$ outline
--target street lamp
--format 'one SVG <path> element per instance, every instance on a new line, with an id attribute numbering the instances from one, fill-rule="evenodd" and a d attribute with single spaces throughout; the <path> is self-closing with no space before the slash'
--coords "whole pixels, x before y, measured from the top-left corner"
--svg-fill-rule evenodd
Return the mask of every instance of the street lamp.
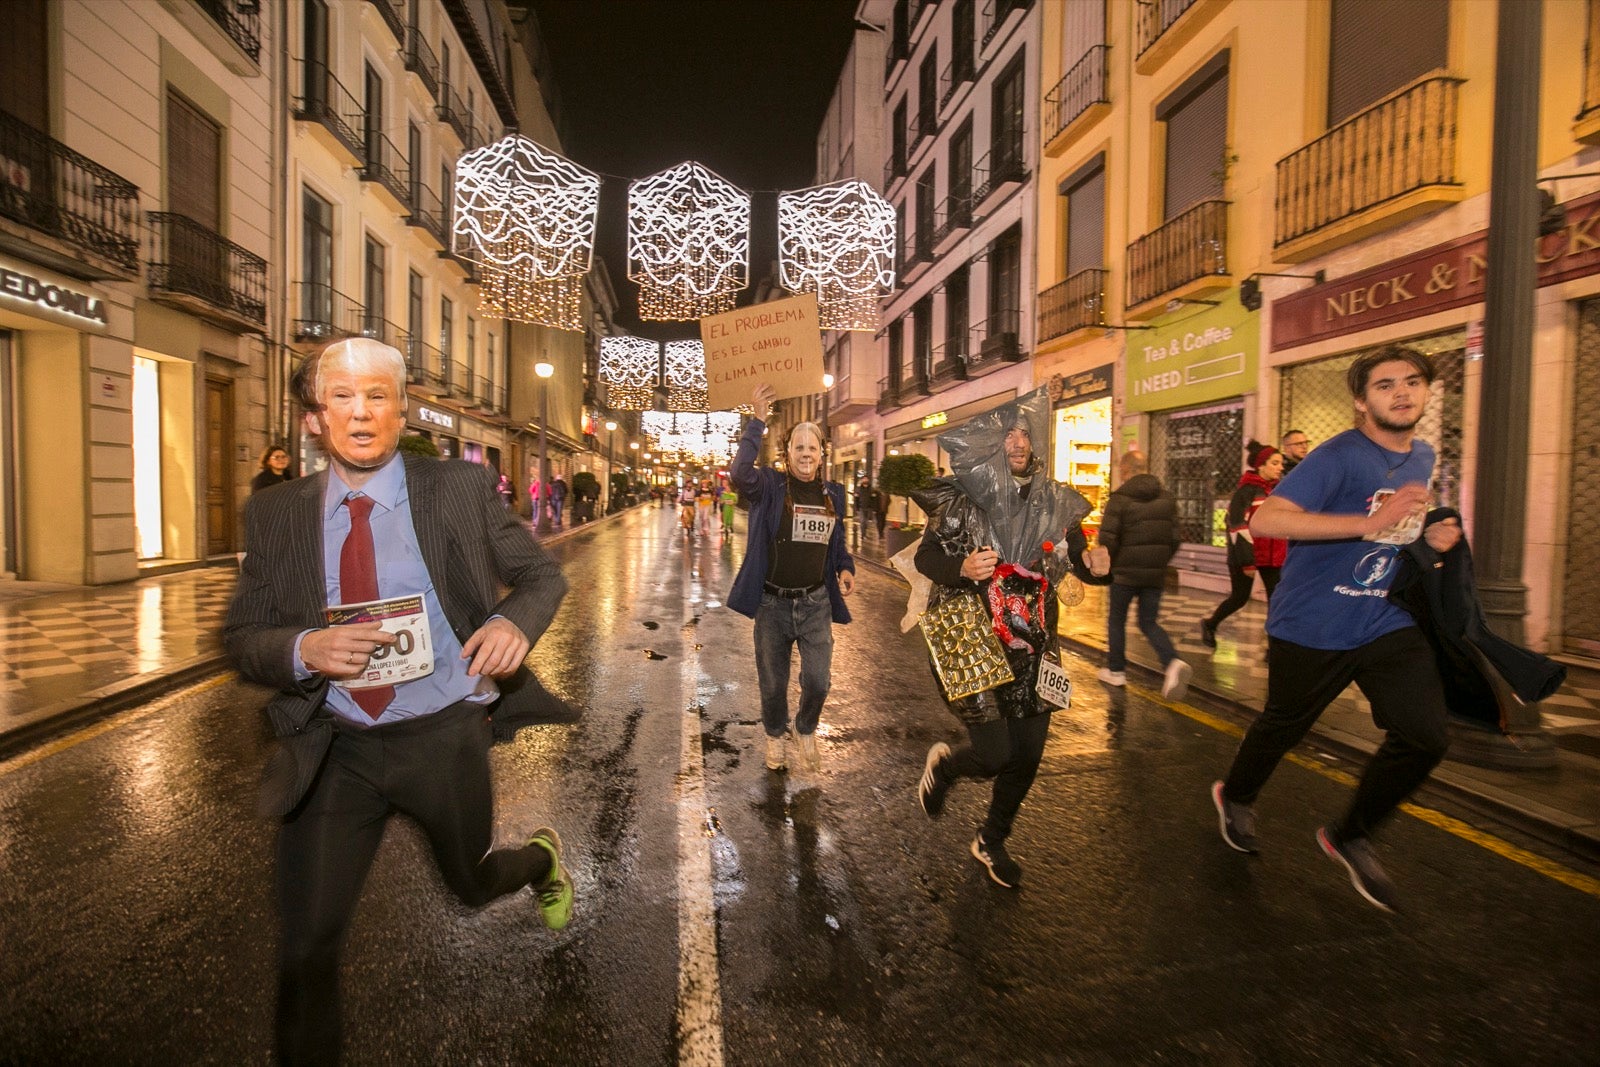
<path id="1" fill-rule="evenodd" d="M 540 380 L 540 420 L 538 444 L 539 472 L 539 496 L 536 505 L 536 533 L 541 535 L 551 533 L 552 527 L 546 496 L 550 482 L 548 467 L 547 442 L 548 402 L 549 379 L 554 375 L 554 366 L 548 362 L 540 361 L 534 367 L 535 374 Z"/>
<path id="2" fill-rule="evenodd" d="M 614 434 L 617 424 L 614 420 L 607 420 L 604 425 L 608 432 L 606 497 L 605 504 L 605 513 L 609 515 L 612 511 L 612 488 L 614 472 L 614 452 L 613 448 Z"/>

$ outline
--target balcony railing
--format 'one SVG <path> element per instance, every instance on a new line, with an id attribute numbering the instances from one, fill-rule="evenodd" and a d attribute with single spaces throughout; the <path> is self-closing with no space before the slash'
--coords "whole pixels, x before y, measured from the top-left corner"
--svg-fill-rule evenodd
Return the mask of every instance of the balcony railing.
<path id="1" fill-rule="evenodd" d="M 405 69 L 417 75 L 432 96 L 437 99 L 439 84 L 439 64 L 436 56 L 431 47 L 416 28 L 412 28 L 407 35 L 405 53 Z"/>
<path id="2" fill-rule="evenodd" d="M 983 10 L 983 20 L 984 30 L 982 38 L 982 46 L 986 48 L 1005 23 L 1009 15 L 1014 11 L 1023 10 L 1028 7 L 1030 0 L 988 0 Z"/>
<path id="3" fill-rule="evenodd" d="M 149 211 L 146 216 L 151 232 L 151 256 L 148 266 L 148 286 L 152 293 L 197 299 L 228 318 L 263 328 L 266 323 L 267 262 L 182 214 Z"/>
<path id="4" fill-rule="evenodd" d="M 385 23 L 393 33 L 397 42 L 404 42 L 406 38 L 404 21 L 395 0 L 370 0 L 374 5 Z"/>
<path id="5" fill-rule="evenodd" d="M 909 37 L 901 38 L 891 35 L 891 40 L 886 50 L 884 78 L 886 83 L 890 80 L 899 64 L 908 60 L 910 51 L 909 44 Z"/>
<path id="6" fill-rule="evenodd" d="M 377 131 L 369 131 L 366 140 L 363 165 L 360 173 L 362 181 L 377 183 L 390 193 L 398 203 L 408 206 L 411 192 L 411 185 L 406 162 L 399 150 L 387 136 Z"/>
<path id="7" fill-rule="evenodd" d="M 422 341 L 414 334 L 409 334 L 406 339 L 407 344 L 400 350 L 405 354 L 408 373 L 408 381 L 412 384 L 425 385 L 438 388 L 443 387 L 445 360 L 439 349 Z"/>
<path id="8" fill-rule="evenodd" d="M 966 340 L 964 336 L 933 349 L 931 370 L 929 376 L 931 388 L 935 392 L 967 379 L 966 360 Z"/>
<path id="9" fill-rule="evenodd" d="M 879 399 L 875 409 L 881 414 L 887 413 L 896 409 L 901 405 L 900 396 L 900 386 L 898 381 L 888 376 L 879 380 Z"/>
<path id="10" fill-rule="evenodd" d="M 259 62 L 260 42 L 260 0 L 198 0 L 199 7 L 253 60 Z"/>
<path id="11" fill-rule="evenodd" d="M 450 359 L 448 363 L 448 370 L 447 385 L 450 395 L 459 399 L 470 400 L 471 396 L 471 376 L 465 363 L 460 360 Z"/>
<path id="12" fill-rule="evenodd" d="M 972 82 L 975 77 L 975 63 L 969 49 L 968 54 L 955 56 L 940 75 L 939 108 L 947 107 L 962 86 Z"/>
<path id="13" fill-rule="evenodd" d="M 473 136 L 472 116 L 454 87 L 442 84 L 438 92 L 438 101 L 436 112 L 439 119 L 445 122 L 457 133 L 463 144 L 471 145 Z"/>
<path id="14" fill-rule="evenodd" d="M 974 167 L 974 187 L 973 204 L 980 204 L 1006 184 L 1025 182 L 1027 175 L 1021 126 L 1019 121 L 996 145 L 993 151 L 978 160 Z"/>
<path id="15" fill-rule="evenodd" d="M 295 101 L 295 118 L 320 123 L 357 160 L 364 158 L 364 111 L 356 99 L 321 61 L 300 59 L 302 91 Z"/>
<path id="16" fill-rule="evenodd" d="M 1002 309 L 991 314 L 990 318 L 974 325 L 969 332 L 969 353 L 966 360 L 968 373 L 972 375 L 985 374 L 1004 365 L 1021 361 L 1023 356 L 1020 344 L 1021 313 L 1013 309 Z"/>
<path id="17" fill-rule="evenodd" d="M 899 394 L 904 401 L 909 401 L 915 397 L 932 395 L 930 380 L 931 376 L 932 355 L 930 351 L 913 353 L 909 378 L 900 382 Z"/>
<path id="18" fill-rule="evenodd" d="M 912 146 L 916 146 L 925 138 L 934 136 L 937 132 L 938 120 L 937 110 L 931 100 L 922 103 L 922 107 L 916 115 L 911 118 L 909 125 L 909 142 Z"/>
<path id="19" fill-rule="evenodd" d="M 970 228 L 972 219 L 970 190 L 958 187 L 945 201 L 936 215 L 936 224 L 932 240 L 936 246 L 953 234 Z"/>
<path id="20" fill-rule="evenodd" d="M 1182 286 L 1205 277 L 1227 274 L 1226 244 L 1229 201 L 1213 200 L 1201 202 L 1127 247 L 1127 306 L 1131 308 L 1176 290 Z"/>
<path id="21" fill-rule="evenodd" d="M 0 111 L 0 215 L 71 247 L 77 254 L 89 254 L 105 262 L 109 275 L 136 275 L 139 255 L 137 186 L 5 111 Z"/>
<path id="22" fill-rule="evenodd" d="M 504 408 L 500 401 L 504 394 L 504 386 L 485 376 L 477 376 L 474 381 L 473 398 L 473 406 L 482 411 L 492 413 L 504 412 Z"/>
<path id="23" fill-rule="evenodd" d="M 449 233 L 446 222 L 446 213 L 438 195 L 427 184 L 414 180 L 409 187 L 408 197 L 410 210 L 407 219 L 407 225 L 421 229 L 435 240 L 441 250 L 449 245 Z"/>
<path id="24" fill-rule="evenodd" d="M 907 173 L 907 163 L 904 155 L 895 156 L 892 152 L 891 157 L 885 165 L 884 176 L 884 191 L 888 190 L 895 180 L 905 177 Z"/>
<path id="25" fill-rule="evenodd" d="M 360 319 L 360 336 L 375 340 L 404 352 L 410 340 L 407 332 L 391 321 L 383 318 L 367 309 L 363 309 Z"/>
<path id="26" fill-rule="evenodd" d="M 366 309 L 359 303 L 325 283 L 315 282 L 295 282 L 297 315 L 292 324 L 292 331 L 296 342 L 319 341 L 360 335 Z"/>
<path id="27" fill-rule="evenodd" d="M 1457 186 L 1462 183 L 1456 169 L 1457 121 L 1461 79 L 1443 76 L 1426 79 L 1356 115 L 1277 163 L 1276 236 L 1278 246 L 1385 202 L 1429 186 Z"/>
<path id="28" fill-rule="evenodd" d="M 912 253 L 908 265 L 914 265 L 933 261 L 933 242 L 934 227 L 931 219 L 924 223 L 920 221 L 914 231 L 912 246 Z"/>
<path id="29" fill-rule="evenodd" d="M 1197 0 L 1137 0 L 1136 57 L 1141 56 L 1152 47 L 1167 30 L 1171 28 Z"/>
<path id="30" fill-rule="evenodd" d="M 1045 96 L 1045 122 L 1049 137 L 1053 138 L 1095 104 L 1109 104 L 1107 58 L 1109 47 L 1103 44 L 1092 47 Z"/>
<path id="31" fill-rule="evenodd" d="M 1065 280 L 1040 292 L 1038 299 L 1038 340 L 1044 341 L 1063 336 L 1081 329 L 1105 325 L 1105 286 L 1107 271 L 1103 268 L 1089 268 L 1075 273 Z"/>

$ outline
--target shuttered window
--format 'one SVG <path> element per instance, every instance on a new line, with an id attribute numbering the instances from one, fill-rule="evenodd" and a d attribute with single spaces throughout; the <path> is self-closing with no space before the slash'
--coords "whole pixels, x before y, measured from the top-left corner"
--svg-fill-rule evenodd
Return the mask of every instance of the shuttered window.
<path id="1" fill-rule="evenodd" d="M 965 354 L 967 334 L 969 325 L 969 276 L 967 266 L 962 266 L 951 272 L 944 283 L 945 293 L 945 328 L 947 351 L 947 359 L 956 353 Z"/>
<path id="2" fill-rule="evenodd" d="M 382 244 L 369 236 L 365 238 L 364 257 L 365 306 L 369 323 L 380 327 L 387 318 L 386 286 L 386 250 Z"/>
<path id="3" fill-rule="evenodd" d="M 1066 236 L 1065 277 L 1070 277 L 1082 270 L 1102 267 L 1104 263 L 1105 205 L 1105 176 L 1103 154 L 1068 178 L 1061 186 L 1066 210 Z"/>
<path id="4" fill-rule="evenodd" d="M 1007 230 L 991 245 L 989 279 L 989 314 L 991 335 L 1004 330 L 1014 331 L 1016 327 L 1012 321 L 1021 305 L 1021 230 L 1018 224 Z"/>
<path id="5" fill-rule="evenodd" d="M 1328 105 L 1328 127 L 1335 126 L 1420 77 L 1447 65 L 1449 0 L 1331 0 Z"/>
<path id="6" fill-rule="evenodd" d="M 49 73 L 47 0 L 8 0 L 0 5 L 0 69 L 6 73 L 0 80 L 0 108 L 37 129 L 46 132 L 50 130 L 48 98 Z"/>
<path id="7" fill-rule="evenodd" d="M 1228 52 L 1223 51 L 1157 106 L 1156 119 L 1166 124 L 1163 220 L 1171 220 L 1199 202 L 1223 198 L 1228 118 Z"/>
<path id="8" fill-rule="evenodd" d="M 171 211 L 184 215 L 214 232 L 220 232 L 220 206 L 221 127 L 179 94 L 169 89 L 167 96 L 167 158 L 168 202 Z"/>
<path id="9" fill-rule="evenodd" d="M 1063 11 L 1061 70 L 1063 74 L 1069 72 L 1090 49 L 1106 43 L 1105 29 L 1106 25 L 1105 10 L 1107 0 L 1064 0 Z"/>

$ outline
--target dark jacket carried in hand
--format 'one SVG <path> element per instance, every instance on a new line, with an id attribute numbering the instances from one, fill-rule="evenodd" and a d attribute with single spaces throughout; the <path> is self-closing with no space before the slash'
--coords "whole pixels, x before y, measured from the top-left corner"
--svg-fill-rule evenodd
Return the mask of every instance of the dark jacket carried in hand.
<path id="1" fill-rule="evenodd" d="M 1155 476 L 1145 473 L 1130 478 L 1111 494 L 1104 511 L 1098 541 L 1111 552 L 1113 584 L 1137 587 L 1160 587 L 1164 585 L 1168 563 L 1180 545 L 1176 501 Z"/>
<path id="2" fill-rule="evenodd" d="M 1433 648 L 1450 714 L 1506 732 L 1505 710 L 1497 696 L 1491 674 L 1497 675 L 1523 702 L 1537 702 L 1555 693 L 1565 681 L 1566 668 L 1545 656 L 1517 646 L 1489 630 L 1477 594 L 1470 550 L 1464 536 L 1452 550 L 1440 555 L 1422 537 L 1405 548 L 1388 598 L 1413 616 Z M 1454 509 L 1442 508 L 1429 512 L 1427 525 L 1460 515 Z"/>

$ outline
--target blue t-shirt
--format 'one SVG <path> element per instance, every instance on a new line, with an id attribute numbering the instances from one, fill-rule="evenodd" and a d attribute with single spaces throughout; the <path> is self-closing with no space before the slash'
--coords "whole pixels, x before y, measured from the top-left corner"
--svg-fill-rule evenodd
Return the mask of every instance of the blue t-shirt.
<path id="1" fill-rule="evenodd" d="M 1270 603 L 1267 630 L 1270 636 L 1321 650 L 1346 650 L 1360 647 L 1388 633 L 1413 624 L 1411 616 L 1387 600 L 1399 558 L 1400 546 L 1356 538 L 1332 541 L 1291 541 L 1287 559 Z M 1429 483 L 1436 457 L 1430 444 L 1414 439 L 1409 455 L 1387 451 L 1357 430 L 1347 430 L 1310 452 L 1277 487 L 1272 496 L 1285 498 L 1309 512 L 1369 514 L 1386 493 L 1409 483 Z"/>

